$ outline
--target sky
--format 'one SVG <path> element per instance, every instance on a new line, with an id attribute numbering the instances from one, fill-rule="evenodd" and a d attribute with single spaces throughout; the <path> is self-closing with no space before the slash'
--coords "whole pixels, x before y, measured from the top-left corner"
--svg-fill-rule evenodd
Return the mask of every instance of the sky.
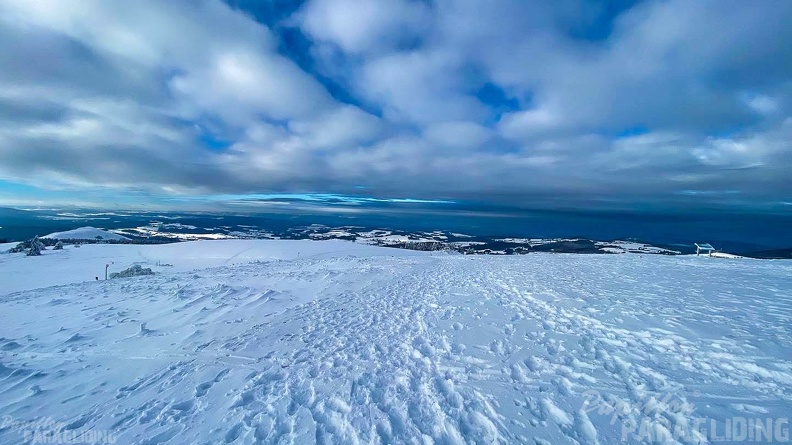
<path id="1" fill-rule="evenodd" d="M 359 204 L 367 199 L 415 203 L 480 202 L 502 207 L 674 211 L 702 208 L 714 211 L 784 213 L 792 212 L 792 2 L 784 0 L 548 1 L 488 0 L 228 0 L 116 1 L 0 0 L 0 205 L 42 205 L 210 207 L 243 202 L 254 207 L 282 196 L 294 199 L 334 196 Z"/>

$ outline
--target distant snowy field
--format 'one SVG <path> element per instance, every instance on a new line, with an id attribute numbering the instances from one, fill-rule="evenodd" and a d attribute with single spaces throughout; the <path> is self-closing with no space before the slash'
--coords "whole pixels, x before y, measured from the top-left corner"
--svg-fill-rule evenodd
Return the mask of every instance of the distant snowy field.
<path id="1" fill-rule="evenodd" d="M 87 437 L 99 442 L 154 444 L 229 443 L 392 443 L 441 444 L 488 443 L 588 444 L 664 442 L 706 443 L 733 436 L 736 419 L 747 419 L 775 441 L 790 440 L 788 418 L 792 412 L 792 262 L 686 256 L 537 254 L 518 256 L 467 256 L 381 248 L 340 241 L 266 241 L 226 240 L 157 245 L 84 245 L 33 257 L 0 253 L 0 444 L 33 442 L 36 433 L 58 432 L 61 438 Z M 102 281 L 106 263 L 112 273 L 136 264 L 152 268 L 157 275 Z"/>
<path id="2" fill-rule="evenodd" d="M 88 226 L 72 230 L 52 233 L 42 237 L 44 238 L 59 239 L 63 240 L 74 239 L 101 239 L 105 240 L 128 241 L 129 238 L 101 229 Z"/>

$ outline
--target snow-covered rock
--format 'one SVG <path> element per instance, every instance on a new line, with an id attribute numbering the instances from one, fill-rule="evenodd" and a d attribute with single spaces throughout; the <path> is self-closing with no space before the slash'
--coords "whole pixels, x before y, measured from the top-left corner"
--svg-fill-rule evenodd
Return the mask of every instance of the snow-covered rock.
<path id="1" fill-rule="evenodd" d="M 136 264 L 120 272 L 116 272 L 109 275 L 109 279 L 126 278 L 149 275 L 153 275 L 154 273 L 151 268 L 144 268 L 140 265 Z"/>
<path id="2" fill-rule="evenodd" d="M 100 229 L 93 227 L 88 226 L 66 231 L 52 233 L 41 238 L 58 239 L 101 240 L 105 240 L 124 241 L 130 239 L 106 230 Z"/>

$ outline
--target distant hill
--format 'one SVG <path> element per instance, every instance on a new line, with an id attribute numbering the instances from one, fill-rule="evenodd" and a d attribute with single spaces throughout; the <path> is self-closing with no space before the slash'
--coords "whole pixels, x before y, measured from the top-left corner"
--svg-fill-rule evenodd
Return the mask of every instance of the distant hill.
<path id="1" fill-rule="evenodd" d="M 41 238 L 59 239 L 64 240 L 68 239 L 77 240 L 104 240 L 129 241 L 129 238 L 104 230 L 89 226 L 72 230 L 52 233 Z"/>

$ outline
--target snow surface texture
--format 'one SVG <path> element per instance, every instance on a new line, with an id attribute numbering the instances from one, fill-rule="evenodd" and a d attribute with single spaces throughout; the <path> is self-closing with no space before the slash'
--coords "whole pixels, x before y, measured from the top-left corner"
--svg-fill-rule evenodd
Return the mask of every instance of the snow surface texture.
<path id="1" fill-rule="evenodd" d="M 18 254 L 0 254 L 0 416 L 24 423 L 50 417 L 68 431 L 110 431 L 117 443 L 460 443 L 606 444 L 620 442 L 623 422 L 650 419 L 658 429 L 703 417 L 721 422 L 733 416 L 780 418 L 792 414 L 792 296 L 792 261 L 719 260 L 690 256 L 536 254 L 510 257 L 453 255 L 378 248 L 337 241 L 203 241 L 159 246 L 100 245 L 75 247 L 33 258 Z M 119 271 L 137 263 L 155 270 L 157 275 L 71 284 L 78 268 L 103 266 L 111 257 Z M 618 417 L 583 405 L 595 391 L 606 404 L 624 407 Z M 0 428 L 0 443 L 18 443 L 23 439 L 19 427 Z M 707 443 L 706 436 L 681 442 Z"/>
<path id="2" fill-rule="evenodd" d="M 101 229 L 88 226 L 72 230 L 52 233 L 41 238 L 57 239 L 90 240 L 102 239 L 105 240 L 115 240 L 120 241 L 129 240 L 129 238 Z"/>
<path id="3" fill-rule="evenodd" d="M 348 255 L 369 256 L 417 255 L 419 253 L 394 249 L 385 249 L 336 240 L 318 242 L 307 240 L 218 240 L 184 242 L 161 245 L 145 245 L 123 244 L 112 245 L 96 244 L 83 245 L 79 247 L 66 245 L 62 251 L 46 250 L 35 262 L 25 261 L 17 255 L 0 253 L 0 294 L 55 285 L 93 281 L 97 277 L 104 278 L 105 264 L 110 264 L 109 272 L 119 272 L 134 264 L 152 268 L 153 272 L 183 272 L 215 266 L 244 263 L 259 260 L 292 259 L 312 257 L 328 257 Z M 18 242 L 0 246 L 14 247 Z"/>

